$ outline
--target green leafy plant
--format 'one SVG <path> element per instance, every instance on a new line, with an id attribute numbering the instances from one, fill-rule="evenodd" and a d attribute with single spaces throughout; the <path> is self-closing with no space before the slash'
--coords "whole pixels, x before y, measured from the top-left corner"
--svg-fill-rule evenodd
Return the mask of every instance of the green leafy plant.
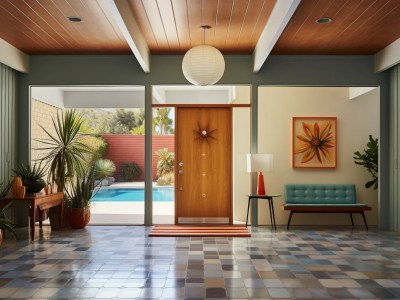
<path id="1" fill-rule="evenodd" d="M 85 134 L 81 136 L 80 141 L 80 142 L 84 144 L 89 148 L 91 149 L 90 153 L 85 154 L 85 159 L 89 165 L 93 164 L 96 161 L 105 157 L 105 155 L 107 152 L 108 148 L 108 144 L 106 140 L 100 135 Z"/>
<path id="2" fill-rule="evenodd" d="M 100 179 L 113 176 L 116 170 L 116 167 L 113 161 L 106 159 L 100 159 L 96 161 L 94 166 L 95 170 L 95 179 Z"/>
<path id="3" fill-rule="evenodd" d="M 42 126 L 41 127 L 47 135 L 47 138 L 39 140 L 38 141 L 45 146 L 38 149 L 47 153 L 40 160 L 49 165 L 49 181 L 57 185 L 57 192 L 63 192 L 67 181 L 73 177 L 73 176 L 82 174 L 84 170 L 84 166 L 83 162 L 85 153 L 90 153 L 91 150 L 88 146 L 81 142 L 81 135 L 78 133 L 83 123 L 83 117 L 74 110 L 69 110 L 57 115 L 57 118 L 52 118 L 52 121 L 55 133 L 52 133 L 47 129 Z"/>
<path id="4" fill-rule="evenodd" d="M 129 163 L 126 162 L 121 164 L 121 176 L 124 181 L 133 181 L 138 180 L 142 172 L 142 171 L 138 164 L 137 164 L 133 162 Z"/>
<path id="5" fill-rule="evenodd" d="M 15 169 L 13 171 L 15 175 L 21 177 L 23 185 L 27 187 L 27 193 L 37 193 L 46 186 L 46 181 L 42 178 L 46 176 L 46 168 L 40 163 L 32 166 L 30 164 L 26 165 L 22 164 Z"/>
<path id="6" fill-rule="evenodd" d="M 75 208 L 90 209 L 91 199 L 94 195 L 93 191 L 96 187 L 94 183 L 95 179 L 95 172 L 94 167 L 89 167 L 85 173 L 79 173 L 76 177 L 71 183 L 71 184 L 66 190 L 66 208 Z"/>
<path id="7" fill-rule="evenodd" d="M 378 138 L 374 139 L 370 134 L 369 137 L 369 141 L 367 144 L 367 148 L 363 150 L 363 154 L 359 151 L 354 152 L 354 158 L 356 164 L 364 166 L 371 175 L 373 179 L 365 184 L 366 189 L 373 186 L 374 190 L 378 188 Z"/>
<path id="8" fill-rule="evenodd" d="M 163 148 L 156 151 L 154 152 L 158 155 L 159 159 L 159 160 L 157 164 L 157 176 L 161 177 L 162 176 L 166 174 L 170 173 L 174 171 L 174 162 L 175 164 L 174 157 L 174 153 L 170 152 L 169 152 L 167 148 Z"/>
<path id="9" fill-rule="evenodd" d="M 9 183 L 3 187 L 3 184 L 0 184 L 0 230 L 4 230 L 10 232 L 11 234 L 15 236 L 14 228 L 14 224 L 6 217 L 5 212 L 9 206 L 10 206 L 11 202 L 5 202 L 5 200 L 12 185 L 12 183 Z"/>

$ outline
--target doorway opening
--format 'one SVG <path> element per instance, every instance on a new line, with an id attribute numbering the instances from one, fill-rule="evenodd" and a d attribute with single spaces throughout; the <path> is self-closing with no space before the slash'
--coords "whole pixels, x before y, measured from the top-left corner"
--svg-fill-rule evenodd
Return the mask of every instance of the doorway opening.
<path id="1" fill-rule="evenodd" d="M 179 85 L 181 86 L 153 86 L 153 110 L 163 108 L 175 110 L 174 127 L 174 157 L 175 161 L 174 168 L 174 219 L 170 218 L 168 223 L 182 224 L 187 223 L 213 223 L 228 224 L 245 222 L 246 195 L 250 193 L 250 177 L 246 170 L 246 155 L 250 150 L 250 86 L 214 86 L 200 87 Z M 153 213 L 153 223 L 163 223 Z M 220 112 L 224 110 L 223 116 L 217 116 L 213 117 L 214 111 Z M 153 211 L 157 212 L 157 200 L 153 200 Z M 156 146 L 155 136 L 153 133 L 153 154 Z M 218 151 L 216 145 L 222 146 Z"/>

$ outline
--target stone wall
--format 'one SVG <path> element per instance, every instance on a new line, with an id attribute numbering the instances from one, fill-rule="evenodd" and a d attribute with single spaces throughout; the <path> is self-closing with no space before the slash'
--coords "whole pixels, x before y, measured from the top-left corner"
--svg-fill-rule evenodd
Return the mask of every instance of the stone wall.
<path id="1" fill-rule="evenodd" d="M 48 137 L 44 130 L 39 126 L 42 126 L 51 133 L 54 133 L 54 128 L 53 124 L 52 119 L 57 117 L 57 112 L 62 112 L 62 109 L 34 99 L 32 99 L 31 104 L 31 161 L 33 162 L 43 156 L 45 152 L 36 149 L 44 146 L 45 145 L 37 141 L 39 139 L 43 139 Z"/>

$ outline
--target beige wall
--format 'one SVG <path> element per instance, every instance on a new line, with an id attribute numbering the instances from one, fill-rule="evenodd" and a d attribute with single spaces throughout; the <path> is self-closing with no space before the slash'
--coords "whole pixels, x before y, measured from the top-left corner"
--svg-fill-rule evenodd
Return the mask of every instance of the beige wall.
<path id="1" fill-rule="evenodd" d="M 250 136 L 251 132 L 250 127 L 250 108 L 243 108 L 237 107 L 233 109 L 233 217 L 234 221 L 245 222 L 247 207 L 247 195 L 251 193 L 250 175 L 246 170 L 246 154 L 250 152 L 250 142 L 251 138 Z M 232 103 L 239 104 L 249 104 L 251 96 L 250 90 L 250 86 L 243 85 L 235 87 L 235 99 Z"/>
<path id="2" fill-rule="evenodd" d="M 369 225 L 377 225 L 378 221 L 378 195 L 377 190 L 367 189 L 363 186 L 370 178 L 368 172 L 361 166 L 355 164 L 353 158 L 354 151 L 365 149 L 369 134 L 378 137 L 379 99 L 379 88 L 349 101 L 349 96 L 348 88 L 342 87 L 259 87 L 258 153 L 270 153 L 274 155 L 274 168 L 272 172 L 264 173 L 264 178 L 267 192 L 284 194 L 284 185 L 288 183 L 334 183 L 356 183 L 357 200 L 372 206 L 372 212 L 366 212 Z M 337 117 L 337 169 L 292 169 L 291 164 L 291 121 L 293 116 L 330 116 Z M 293 225 L 306 225 L 317 224 L 330 225 L 334 224 L 347 225 L 351 224 L 349 214 L 295 214 L 292 220 Z M 288 213 L 279 209 L 284 200 L 283 196 L 275 202 L 275 209 L 277 224 L 282 225 L 287 223 Z M 269 224 L 269 215 L 266 201 L 259 200 L 259 223 L 264 224 Z M 355 224 L 362 224 L 361 216 L 355 216 Z"/>
<path id="3" fill-rule="evenodd" d="M 235 86 L 235 97 L 233 101 L 231 102 L 234 104 L 249 104 L 251 103 L 250 98 L 251 100 L 251 87 L 247 85 L 237 85 L 239 86 Z"/>
<path id="4" fill-rule="evenodd" d="M 250 108 L 233 108 L 233 217 L 234 221 L 238 221 L 245 222 L 247 207 L 247 199 L 246 195 L 250 194 L 250 174 L 246 172 L 246 154 L 250 152 Z"/>
<path id="5" fill-rule="evenodd" d="M 43 155 L 43 151 L 35 150 L 36 149 L 44 146 L 36 140 L 38 139 L 43 139 L 48 137 L 47 135 L 40 126 L 40 125 L 47 129 L 50 133 L 54 133 L 52 119 L 57 117 L 57 112 L 61 112 L 63 109 L 58 108 L 37 100 L 32 99 L 31 104 L 31 162 L 39 158 Z"/>

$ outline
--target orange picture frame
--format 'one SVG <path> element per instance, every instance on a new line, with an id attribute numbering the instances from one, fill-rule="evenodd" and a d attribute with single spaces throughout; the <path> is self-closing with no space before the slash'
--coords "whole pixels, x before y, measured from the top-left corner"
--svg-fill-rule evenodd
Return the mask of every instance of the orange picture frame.
<path id="1" fill-rule="evenodd" d="M 292 168 L 336 168 L 337 164 L 337 117 L 292 117 Z"/>

